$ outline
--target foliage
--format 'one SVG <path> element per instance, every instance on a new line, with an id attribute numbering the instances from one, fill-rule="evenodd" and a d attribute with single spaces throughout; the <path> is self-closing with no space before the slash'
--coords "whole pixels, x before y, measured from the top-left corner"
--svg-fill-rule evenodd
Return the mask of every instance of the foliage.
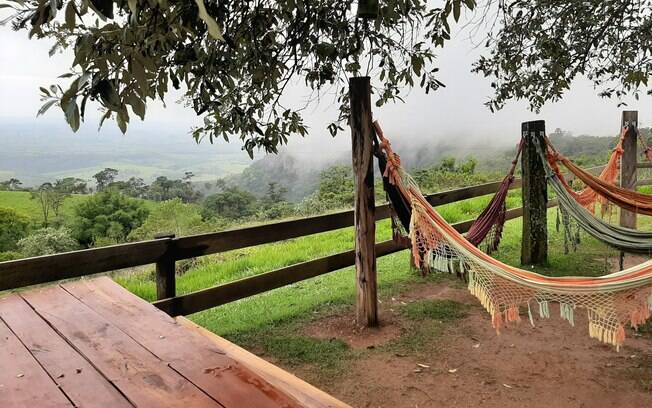
<path id="1" fill-rule="evenodd" d="M 398 99 L 402 88 L 418 85 L 428 91 L 443 85 L 436 77 L 433 50 L 450 38 L 449 19 L 459 20 L 463 8 L 474 8 L 475 0 L 446 0 L 442 7 L 431 6 L 426 0 L 368 2 L 376 8 L 366 13 L 366 19 L 355 18 L 354 0 L 318 0 L 254 2 L 178 1 L 156 2 L 113 0 L 9 0 L 16 12 L 11 18 L 15 29 L 29 29 L 31 36 L 52 38 L 57 42 L 52 52 L 65 48 L 74 51 L 73 70 L 65 75 L 72 80 L 67 89 L 56 86 L 41 89 L 45 103 L 40 113 L 56 104 L 61 107 L 71 128 L 76 130 L 83 119 L 89 100 L 99 102 L 103 120 L 115 116 L 119 128 L 125 133 L 132 112 L 143 120 L 148 101 L 168 94 L 170 85 L 176 89 L 184 87 L 186 101 L 203 120 L 203 125 L 193 131 L 197 140 L 205 136 L 211 139 L 238 135 L 251 156 L 256 146 L 272 153 L 292 135 L 305 135 L 306 129 L 301 113 L 305 106 L 285 106 L 282 99 L 289 83 L 303 82 L 316 93 L 333 88 L 340 107 L 340 120 L 347 116 L 347 78 L 354 75 L 377 75 L 377 105 Z M 328 126 L 335 134 L 341 126 L 335 121 Z"/>
<path id="2" fill-rule="evenodd" d="M 50 223 L 52 215 L 59 217 L 61 208 L 65 200 L 70 195 L 59 190 L 50 182 L 46 182 L 31 192 L 31 198 L 39 204 L 44 227 L 48 227 Z"/>
<path id="3" fill-rule="evenodd" d="M 164 201 L 179 198 L 185 203 L 196 202 L 201 198 L 201 194 L 199 191 L 195 190 L 191 182 L 194 175 L 190 172 L 186 172 L 184 177 L 181 179 L 169 179 L 164 176 L 159 176 L 147 189 L 146 198 L 156 201 Z"/>
<path id="4" fill-rule="evenodd" d="M 131 177 L 125 181 L 114 181 L 109 184 L 109 188 L 113 190 L 117 191 L 130 197 L 137 198 L 146 198 L 148 194 L 149 187 L 142 178 L 136 177 Z"/>
<path id="5" fill-rule="evenodd" d="M 196 206 L 183 203 L 179 197 L 171 200 L 165 201 L 152 210 L 143 224 L 130 232 L 129 237 L 130 240 L 142 240 L 154 238 L 157 234 L 164 233 L 173 233 L 177 236 L 182 236 L 197 233 L 215 231 L 226 224 L 208 223 L 203 221 L 199 210 Z"/>
<path id="6" fill-rule="evenodd" d="M 250 217 L 255 213 L 256 207 L 256 197 L 252 194 L 234 186 L 225 187 L 223 191 L 209 196 L 203 200 L 201 214 L 204 219 L 210 219 L 215 217 L 229 219 L 240 219 Z"/>
<path id="7" fill-rule="evenodd" d="M 16 249 L 16 245 L 18 241 L 27 235 L 29 229 L 30 223 L 28 218 L 18 213 L 13 209 L 0 207 L 0 252 L 8 251 Z"/>
<path id="8" fill-rule="evenodd" d="M 626 0 L 589 0 L 580 2 L 531 0 L 510 0 L 495 2 L 499 11 L 495 19 L 501 23 L 493 26 L 486 43 L 490 55 L 481 57 L 475 65 L 474 70 L 492 78 L 495 94 L 487 104 L 492 110 L 499 109 L 511 98 L 528 100 L 531 108 L 538 110 L 546 101 L 558 101 L 578 77 L 585 77 L 592 81 L 601 96 L 621 98 L 632 93 L 637 99 L 642 89 L 652 93 L 648 86 L 648 79 L 652 72 L 652 61 L 649 57 L 652 52 L 652 5 L 649 1 L 637 2 Z"/>
<path id="9" fill-rule="evenodd" d="M 124 242 L 132 230 L 141 226 L 146 219 L 149 212 L 141 201 L 127 197 L 119 193 L 108 190 L 97 194 L 76 206 L 74 219 L 72 227 L 73 235 L 81 245 L 89 246 L 99 239 L 106 238 L 116 242 Z"/>
<path id="10" fill-rule="evenodd" d="M 325 211 L 338 208 L 349 208 L 353 206 L 354 202 L 354 184 L 352 170 L 351 166 L 332 166 L 322 171 L 320 174 L 319 186 L 317 191 L 303 201 L 301 205 L 304 209 L 304 213 L 324 212 Z"/>
<path id="11" fill-rule="evenodd" d="M 65 178 L 56 180 L 54 184 L 54 189 L 59 192 L 63 194 L 88 194 L 88 188 L 87 184 L 84 180 L 74 177 L 67 177 Z"/>
<path id="12" fill-rule="evenodd" d="M 3 252 L 0 252 L 0 262 L 10 261 L 22 258 L 23 257 L 21 253 L 14 251 L 7 251 Z"/>
<path id="13" fill-rule="evenodd" d="M 115 169 L 111 168 L 105 168 L 105 169 L 96 173 L 93 177 L 96 181 L 96 187 L 97 191 L 102 191 L 112 183 L 113 183 L 118 175 L 119 171 Z"/>
<path id="14" fill-rule="evenodd" d="M 70 230 L 64 227 L 56 229 L 50 227 L 37 230 L 25 238 L 21 239 L 18 243 L 18 247 L 21 254 L 25 257 L 32 257 L 70 251 L 74 250 L 78 248 L 78 244 L 72 236 Z"/>
<path id="15" fill-rule="evenodd" d="M 439 165 L 414 171 L 412 175 L 417 183 L 424 192 L 431 192 L 477 184 L 485 183 L 496 177 L 489 174 L 484 174 L 476 173 L 475 170 L 477 163 L 476 159 L 470 158 L 458 165 L 457 164 L 455 158 L 444 158 Z"/>
<path id="16" fill-rule="evenodd" d="M 21 190 L 21 188 L 22 182 L 16 178 L 10 178 L 9 180 L 1 181 L 0 184 L 0 191 L 17 191 Z"/>

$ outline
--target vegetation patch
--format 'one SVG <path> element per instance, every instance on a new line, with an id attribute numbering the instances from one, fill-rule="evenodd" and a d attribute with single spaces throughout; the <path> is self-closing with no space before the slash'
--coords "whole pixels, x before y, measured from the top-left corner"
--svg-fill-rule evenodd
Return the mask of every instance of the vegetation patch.
<path id="1" fill-rule="evenodd" d="M 263 347 L 266 353 L 287 364 L 294 365 L 302 365 L 307 364 L 314 365 L 323 369 L 334 369 L 341 366 L 342 362 L 351 358 L 353 354 L 349 347 L 344 341 L 337 339 L 322 339 L 306 336 L 274 336 L 263 339 Z"/>
<path id="2" fill-rule="evenodd" d="M 466 317 L 468 306 L 464 304 L 451 300 L 445 299 L 435 299 L 431 300 L 417 301 L 406 305 L 403 309 L 403 314 L 408 318 L 412 320 L 420 320 L 429 319 L 441 321 L 451 321 Z"/>

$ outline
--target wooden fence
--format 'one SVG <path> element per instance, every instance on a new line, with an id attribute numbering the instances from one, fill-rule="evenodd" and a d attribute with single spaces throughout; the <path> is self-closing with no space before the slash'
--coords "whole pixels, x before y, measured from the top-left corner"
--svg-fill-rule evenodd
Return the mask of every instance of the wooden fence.
<path id="1" fill-rule="evenodd" d="M 183 295 L 176 296 L 175 283 L 175 265 L 176 261 L 315 234 L 353 226 L 353 210 L 219 232 L 181 237 L 167 236 L 158 239 L 4 262 L 0 262 L 0 291 L 150 264 L 156 264 L 157 296 L 156 306 L 172 315 L 185 315 L 197 312 L 354 265 L 354 251 L 348 251 L 289 266 L 269 272 Z M 437 206 L 493 193 L 497 191 L 500 181 L 432 194 L 426 197 L 432 206 Z M 391 240 L 376 244 L 376 256 L 383 256 L 405 249 Z M 388 204 L 376 207 L 376 221 L 390 217 Z M 522 207 L 508 210 L 507 219 L 521 217 L 523 213 Z M 472 224 L 472 220 L 452 225 L 460 232 L 466 232 Z M 510 189 L 521 188 L 521 179 L 516 179 Z M 599 172 L 604 166 L 588 169 L 593 172 Z M 557 203 L 552 199 L 548 205 L 553 207 Z"/>

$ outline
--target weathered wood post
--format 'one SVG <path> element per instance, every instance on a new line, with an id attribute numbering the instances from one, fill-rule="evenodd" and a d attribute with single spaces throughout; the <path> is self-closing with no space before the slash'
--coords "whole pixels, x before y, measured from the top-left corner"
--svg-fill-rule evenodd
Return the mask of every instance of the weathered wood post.
<path id="1" fill-rule="evenodd" d="M 174 243 L 175 234 L 160 234 L 155 236 L 155 239 L 169 239 L 169 243 L 168 248 L 164 254 L 156 263 L 156 278 L 157 300 L 160 300 L 177 296 L 176 294 L 175 258 L 172 255 L 172 250 Z"/>
<path id="2" fill-rule="evenodd" d="M 523 216 L 521 260 L 522 265 L 547 264 L 547 183 L 543 163 L 533 142 L 536 138 L 541 146 L 545 146 L 544 138 L 545 132 L 545 121 L 540 120 L 522 123 L 522 134 L 524 142 L 521 158 L 522 170 L 522 186 Z"/>
<path id="3" fill-rule="evenodd" d="M 354 225 L 355 229 L 355 259 L 357 292 L 356 317 L 358 325 L 373 326 L 378 325 L 377 304 L 377 281 L 375 243 L 375 208 L 373 158 L 371 102 L 370 77 L 356 77 L 349 80 L 350 109 L 350 121 L 352 140 L 352 158 L 355 186 Z"/>
<path id="4" fill-rule="evenodd" d="M 620 178 L 620 185 L 624 188 L 633 190 L 636 188 L 637 176 L 636 172 L 637 156 L 637 141 L 638 111 L 623 111 L 622 116 L 621 129 L 627 129 L 623 143 L 623 154 L 621 159 Z M 636 213 L 621 209 L 620 212 L 620 225 L 624 227 L 635 229 L 637 221 Z"/>

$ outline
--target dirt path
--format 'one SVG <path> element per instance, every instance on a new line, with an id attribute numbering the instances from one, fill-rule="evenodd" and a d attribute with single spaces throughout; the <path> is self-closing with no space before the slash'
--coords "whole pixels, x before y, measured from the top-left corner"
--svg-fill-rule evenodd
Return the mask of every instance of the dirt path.
<path id="1" fill-rule="evenodd" d="M 577 312 L 575 328 L 558 318 L 558 310 L 551 310 L 552 319 L 536 321 L 534 329 L 525 321 L 498 334 L 492 329 L 489 316 L 465 289 L 452 288 L 446 284 L 421 284 L 399 297 L 383 302 L 381 306 L 384 325 L 378 330 L 357 330 L 348 314 L 321 319 L 305 329 L 306 333 L 316 337 L 341 339 L 358 349 L 371 349 L 363 358 L 355 359 L 342 375 L 317 385 L 355 407 L 520 407 L 652 407 L 652 390 L 640 384 L 647 381 L 652 385 L 652 360 L 652 338 L 629 333 L 625 347 L 619 352 L 588 337 L 586 317 Z M 469 305 L 468 316 L 449 325 L 420 353 L 404 354 L 394 352 L 381 346 L 401 336 L 409 335 L 404 317 L 397 310 L 411 301 L 435 298 L 455 300 Z M 300 368 L 297 374 L 311 377 L 310 372 Z"/>

